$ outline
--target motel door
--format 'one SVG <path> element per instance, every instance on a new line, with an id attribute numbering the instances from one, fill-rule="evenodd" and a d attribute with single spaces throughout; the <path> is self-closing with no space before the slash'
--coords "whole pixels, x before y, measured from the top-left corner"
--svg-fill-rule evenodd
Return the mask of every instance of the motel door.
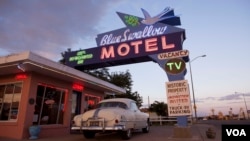
<path id="1" fill-rule="evenodd" d="M 75 115 L 81 114 L 81 97 L 82 93 L 78 91 L 73 91 L 72 95 L 72 99 L 71 112 L 71 121 L 72 121 Z"/>

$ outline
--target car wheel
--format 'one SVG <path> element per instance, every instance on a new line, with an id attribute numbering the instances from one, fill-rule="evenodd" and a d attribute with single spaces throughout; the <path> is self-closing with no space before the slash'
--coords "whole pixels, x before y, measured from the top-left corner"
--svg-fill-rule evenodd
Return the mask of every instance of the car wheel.
<path id="1" fill-rule="evenodd" d="M 148 117 L 146 127 L 142 129 L 143 133 L 148 133 L 150 128 L 150 121 Z"/>
<path id="2" fill-rule="evenodd" d="M 95 132 L 91 131 L 83 131 L 83 134 L 85 138 L 89 139 L 90 138 L 94 138 L 95 136 Z"/>
<path id="3" fill-rule="evenodd" d="M 122 131 L 122 139 L 127 140 L 131 138 L 132 134 L 132 133 L 131 129 L 129 129 L 125 131 Z"/>
<path id="4" fill-rule="evenodd" d="M 149 131 L 149 127 L 150 129 L 149 124 L 148 122 L 146 126 L 146 127 L 142 129 L 143 133 L 148 133 Z"/>

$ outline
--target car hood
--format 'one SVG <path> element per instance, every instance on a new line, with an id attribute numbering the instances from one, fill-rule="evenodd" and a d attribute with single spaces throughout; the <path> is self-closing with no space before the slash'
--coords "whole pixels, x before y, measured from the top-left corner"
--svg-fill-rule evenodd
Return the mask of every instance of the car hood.
<path id="1" fill-rule="evenodd" d="M 104 118 L 106 121 L 113 120 L 118 116 L 122 115 L 120 114 L 125 114 L 125 110 L 120 108 L 99 108 L 97 109 L 92 110 L 85 112 L 82 116 L 82 120 L 86 121 L 87 120 L 90 118 Z"/>

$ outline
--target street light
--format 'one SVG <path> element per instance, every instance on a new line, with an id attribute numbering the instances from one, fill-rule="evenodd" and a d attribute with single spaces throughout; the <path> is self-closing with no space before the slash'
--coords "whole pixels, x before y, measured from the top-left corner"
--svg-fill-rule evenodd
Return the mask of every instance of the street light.
<path id="1" fill-rule="evenodd" d="M 246 113 L 249 120 L 248 110 L 245 98 L 244 93 L 240 93 L 242 94 L 245 105 L 246 109 Z M 239 93 L 240 92 L 235 92 L 235 94 Z"/>
<path id="2" fill-rule="evenodd" d="M 190 74 L 191 80 L 192 90 L 193 98 L 194 106 L 195 116 L 195 120 L 197 120 L 197 114 L 195 100 L 194 89 L 193 82 L 192 73 L 191 66 L 191 62 L 195 60 L 200 57 L 206 57 L 206 55 L 200 55 L 202 56 L 198 56 L 193 59 L 190 61 L 189 60 Z"/>

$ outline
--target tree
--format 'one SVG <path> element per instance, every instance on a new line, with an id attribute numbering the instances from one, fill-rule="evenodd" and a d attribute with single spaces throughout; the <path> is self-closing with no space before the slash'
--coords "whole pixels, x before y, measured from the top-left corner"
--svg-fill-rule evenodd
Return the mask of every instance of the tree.
<path id="1" fill-rule="evenodd" d="M 132 88 L 132 81 L 133 83 L 131 76 L 131 75 L 128 70 L 125 72 L 112 72 L 109 79 L 109 82 L 125 89 L 126 91 L 131 92 Z"/>
<path id="2" fill-rule="evenodd" d="M 129 71 L 128 70 L 125 72 L 114 72 L 110 73 L 108 68 L 97 68 L 99 69 L 87 70 L 79 70 L 81 71 L 108 82 L 125 89 L 126 91 L 126 93 L 122 95 L 116 95 L 116 97 L 130 98 L 131 99 L 135 100 L 138 107 L 141 107 L 143 102 L 142 98 L 136 90 L 136 92 L 132 92 L 132 87 L 133 83 L 131 75 Z M 67 52 L 71 52 L 71 50 L 72 49 L 68 48 L 67 51 L 61 53 L 62 59 L 58 61 L 62 64 L 65 64 L 66 60 L 65 59 L 65 55 Z M 112 98 L 112 96 L 107 96 L 104 98 Z"/>
<path id="3" fill-rule="evenodd" d="M 109 70 L 108 68 L 98 68 L 100 69 L 87 70 L 83 70 L 83 72 L 87 73 L 93 76 L 103 80 L 105 81 L 109 81 L 110 77 Z"/>
<path id="4" fill-rule="evenodd" d="M 149 110 L 149 111 L 154 112 L 159 116 L 168 116 L 168 105 L 166 103 L 162 102 L 154 101 L 154 103 L 150 105 Z"/>
<path id="5" fill-rule="evenodd" d="M 142 98 L 136 90 L 136 92 L 132 92 L 132 81 L 133 83 L 130 72 L 128 70 L 125 72 L 115 72 L 111 73 L 110 77 L 109 82 L 118 86 L 125 89 L 126 90 L 126 94 L 120 95 L 116 95 L 116 97 L 123 98 L 129 98 L 135 100 L 138 107 L 141 107 L 142 106 L 142 102 L 143 102 Z M 110 96 L 109 96 L 105 98 L 110 98 Z"/>
<path id="6" fill-rule="evenodd" d="M 134 99 L 132 100 L 136 101 L 137 106 L 140 107 L 142 106 L 143 101 L 141 95 L 140 97 L 137 91 L 132 93 L 127 91 L 126 94 L 121 95 L 117 95 L 114 97 L 121 98 L 125 98 Z"/>
<path id="7" fill-rule="evenodd" d="M 59 63 L 64 64 L 66 63 L 65 56 L 65 55 L 67 52 L 71 52 L 71 48 L 68 48 L 67 51 L 65 51 L 61 53 L 62 59 L 59 60 Z"/>

